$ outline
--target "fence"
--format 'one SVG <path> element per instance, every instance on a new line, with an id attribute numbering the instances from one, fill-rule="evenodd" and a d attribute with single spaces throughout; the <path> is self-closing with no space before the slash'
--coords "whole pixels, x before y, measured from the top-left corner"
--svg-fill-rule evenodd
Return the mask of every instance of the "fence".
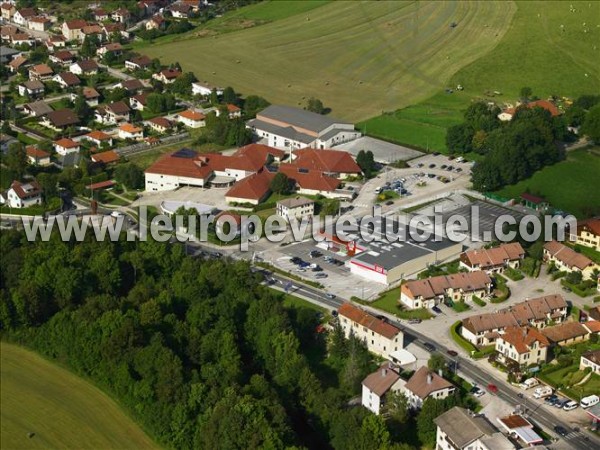
<path id="1" fill-rule="evenodd" d="M 131 155 L 140 152 L 148 150 L 154 147 L 164 145 L 171 144 L 179 142 L 186 140 L 190 138 L 190 134 L 187 132 L 185 132 L 180 134 L 159 138 L 155 144 L 150 144 L 146 142 L 142 142 L 138 143 L 128 146 L 116 148 L 115 151 L 121 156 Z"/>

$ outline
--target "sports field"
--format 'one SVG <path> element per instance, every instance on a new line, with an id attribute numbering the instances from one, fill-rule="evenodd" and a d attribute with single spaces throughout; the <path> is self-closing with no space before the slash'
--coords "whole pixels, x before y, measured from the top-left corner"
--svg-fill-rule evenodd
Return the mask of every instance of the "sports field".
<path id="1" fill-rule="evenodd" d="M 226 17 L 202 30 L 196 31 L 186 39 L 140 47 L 141 51 L 166 63 L 178 61 L 187 70 L 193 71 L 200 80 L 222 86 L 230 85 L 244 95 L 255 94 L 262 95 L 273 103 L 301 105 L 311 96 L 320 98 L 326 107 L 332 108 L 332 116 L 355 120 L 364 119 L 421 101 L 445 87 L 451 76 L 492 49 L 502 38 L 509 26 L 516 6 L 510 2 L 411 2 L 406 1 L 356 2 L 306 3 L 301 13 L 295 2 L 272 2 L 234 12 L 238 26 L 243 25 L 244 14 L 248 14 L 247 28 L 214 35 L 214 29 L 224 24 Z M 281 12 L 293 8 L 294 14 L 287 16 Z M 279 8 L 277 15 L 269 8 Z"/>
<path id="2" fill-rule="evenodd" d="M 116 403 L 95 387 L 64 369 L 23 348 L 1 342 L 0 347 L 1 364 L 0 369 L 1 378 L 0 393 L 1 408 L 0 443 L 1 449 L 40 449 L 44 448 L 77 449 L 139 449 L 158 448 L 146 434 L 128 417 L 121 410 Z M 32 437 L 28 437 L 28 433 L 35 433 Z"/>
<path id="3" fill-rule="evenodd" d="M 553 95 L 573 97 L 600 92 L 600 66 L 597 62 L 600 56 L 600 2 L 522 2 L 516 2 L 517 8 L 509 30 L 494 49 L 458 71 L 447 85 L 454 88 L 460 84 L 465 91 L 449 94 L 441 90 L 432 97 L 420 103 L 392 113 L 375 117 L 360 125 L 363 130 L 366 123 L 368 133 L 393 141 L 426 149 L 445 151 L 445 136 L 447 128 L 462 120 L 462 112 L 473 99 L 500 102 L 515 102 L 522 87 L 527 86 L 532 87 L 534 95 L 543 98 Z"/>
<path id="4" fill-rule="evenodd" d="M 573 214 L 578 218 L 582 218 L 600 214 L 600 195 L 598 195 L 598 174 L 600 174 L 600 147 L 595 147 L 591 150 L 577 150 L 569 153 L 566 160 L 544 168 L 537 172 L 530 178 L 514 185 L 508 186 L 495 193 L 506 198 L 517 198 L 525 191 L 546 198 L 554 208 L 560 209 Z"/>

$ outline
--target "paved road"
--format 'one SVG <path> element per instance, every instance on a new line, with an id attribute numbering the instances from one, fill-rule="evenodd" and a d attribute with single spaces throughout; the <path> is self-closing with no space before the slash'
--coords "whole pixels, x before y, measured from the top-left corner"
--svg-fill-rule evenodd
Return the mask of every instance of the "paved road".
<path id="1" fill-rule="evenodd" d="M 495 384 L 498 388 L 497 396 L 515 407 L 521 404 L 521 408 L 526 408 L 526 414 L 539 425 L 553 433 L 554 426 L 560 425 L 570 432 L 564 440 L 571 448 L 576 449 L 586 450 L 594 447 L 594 442 L 600 447 L 600 439 L 589 433 L 582 431 L 576 432 L 539 404 L 529 399 L 518 397 L 518 391 L 503 380 L 484 371 L 472 361 L 461 357 L 456 358 L 450 357 L 447 353 L 447 348 L 434 341 L 433 343 L 437 350 L 449 361 L 454 361 L 458 363 L 458 371 L 481 386 L 486 386 L 491 383 Z M 302 297 L 318 305 L 331 310 L 337 309 L 345 300 L 338 297 L 331 299 L 326 297 L 325 293 L 318 289 L 306 286 L 277 274 L 271 274 L 272 278 L 277 281 L 280 289 L 291 282 L 291 288 L 288 292 Z M 406 339 L 412 341 L 422 349 L 425 342 L 432 343 L 432 339 L 417 331 L 409 328 L 389 314 L 361 305 L 365 309 L 377 314 L 384 314 L 390 322 L 403 330 Z"/>

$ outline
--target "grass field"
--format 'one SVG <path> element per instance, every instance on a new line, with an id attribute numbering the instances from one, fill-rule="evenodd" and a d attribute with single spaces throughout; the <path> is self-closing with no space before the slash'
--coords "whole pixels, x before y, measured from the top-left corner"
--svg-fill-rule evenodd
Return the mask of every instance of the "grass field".
<path id="1" fill-rule="evenodd" d="M 50 448 L 73 449 L 117 449 L 158 448 L 144 432 L 128 417 L 121 411 L 117 404 L 95 387 L 64 369 L 47 361 L 34 353 L 17 346 L 1 343 L 1 363 L 0 367 L 1 379 L 1 434 L 0 441 L 2 449 L 35 449 Z M 27 437 L 29 432 L 36 433 L 32 438 Z"/>
<path id="2" fill-rule="evenodd" d="M 446 128 L 462 121 L 462 113 L 473 99 L 500 102 L 515 102 L 522 86 L 532 87 L 534 95 L 544 98 L 553 95 L 576 97 L 580 95 L 600 92 L 600 64 L 594 63 L 600 56 L 600 27 L 591 17 L 600 17 L 600 2 L 529 2 L 519 1 L 509 30 L 497 46 L 453 75 L 448 85 L 454 88 L 459 84 L 464 87 L 464 91 L 447 94 L 441 90 L 425 101 L 395 112 L 378 116 L 360 124 L 371 135 L 420 148 L 444 152 Z M 571 13 L 569 8 L 572 3 L 576 12 Z M 494 96 L 493 91 L 501 92 L 501 96 Z M 563 24 L 565 31 L 560 31 Z"/>
<path id="3" fill-rule="evenodd" d="M 222 86 L 230 85 L 243 94 L 259 94 L 276 104 L 303 105 L 309 96 L 319 97 L 332 111 L 332 115 L 348 119 L 359 120 L 422 101 L 446 86 L 451 76 L 492 49 L 501 40 L 509 25 L 516 6 L 509 2 L 388 2 L 347 2 L 309 3 L 301 6 L 294 2 L 275 2 L 242 9 L 211 23 L 183 39 L 143 46 L 143 52 L 166 63 L 179 61 L 186 70 L 194 71 L 198 79 Z M 247 28 L 220 34 L 210 33 L 228 21 L 237 21 L 238 29 L 245 14 L 250 14 Z M 268 22 L 258 26 L 252 26 L 254 21 Z M 459 23 L 456 28 L 449 27 L 452 22 Z"/>
<path id="4" fill-rule="evenodd" d="M 530 178 L 514 185 L 508 186 L 495 193 L 506 198 L 516 198 L 528 189 L 530 193 L 542 196 L 548 200 L 553 207 L 569 212 L 580 218 L 600 213 L 600 197 L 598 193 L 598 174 L 600 174 L 600 147 L 595 147 L 591 150 L 578 150 L 569 153 L 566 160 L 551 166 L 546 167 L 536 173 Z"/>

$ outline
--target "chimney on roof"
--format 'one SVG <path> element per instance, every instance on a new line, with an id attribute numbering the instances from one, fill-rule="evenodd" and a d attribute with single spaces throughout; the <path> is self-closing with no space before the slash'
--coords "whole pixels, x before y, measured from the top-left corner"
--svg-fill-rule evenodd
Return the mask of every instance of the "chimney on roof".
<path id="1" fill-rule="evenodd" d="M 432 383 L 433 379 L 433 377 L 431 373 L 428 373 L 427 376 L 427 383 L 428 385 Z"/>
<path id="2" fill-rule="evenodd" d="M 383 378 L 384 377 L 387 375 L 387 369 L 385 368 L 383 368 L 381 372 Z"/>
<path id="3" fill-rule="evenodd" d="M 438 371 L 439 376 L 442 377 L 443 377 L 443 370 L 440 368 Z"/>

